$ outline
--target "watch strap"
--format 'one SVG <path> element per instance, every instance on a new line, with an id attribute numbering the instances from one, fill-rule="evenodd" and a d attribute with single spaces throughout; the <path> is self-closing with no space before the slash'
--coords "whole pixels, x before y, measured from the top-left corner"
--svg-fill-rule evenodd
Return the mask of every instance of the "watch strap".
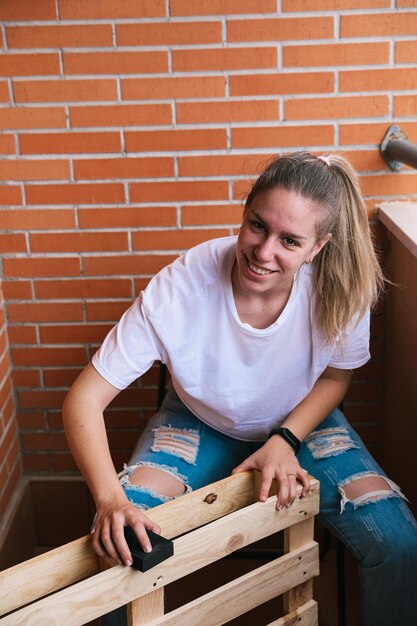
<path id="1" fill-rule="evenodd" d="M 296 455 L 300 448 L 301 444 L 300 440 L 287 428 L 281 427 L 273 428 L 270 433 L 268 439 L 274 435 L 278 435 L 284 439 L 293 449 Z"/>

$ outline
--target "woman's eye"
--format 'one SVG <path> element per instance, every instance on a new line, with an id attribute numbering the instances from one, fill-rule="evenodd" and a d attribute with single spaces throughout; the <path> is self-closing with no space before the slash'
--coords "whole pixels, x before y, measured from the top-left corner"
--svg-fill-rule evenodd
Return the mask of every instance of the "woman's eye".
<path id="1" fill-rule="evenodd" d="M 259 230 L 265 230 L 265 225 L 262 223 L 256 220 L 253 220 L 251 223 L 253 227 Z"/>
<path id="2" fill-rule="evenodd" d="M 285 244 L 286 245 L 292 247 L 296 246 L 298 245 L 297 241 L 293 240 L 293 239 L 288 237 L 284 237 L 283 240 Z"/>

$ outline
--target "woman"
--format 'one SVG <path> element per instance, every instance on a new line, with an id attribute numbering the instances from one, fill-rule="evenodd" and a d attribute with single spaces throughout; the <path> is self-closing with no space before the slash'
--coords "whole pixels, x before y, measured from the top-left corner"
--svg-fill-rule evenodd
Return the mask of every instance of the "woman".
<path id="1" fill-rule="evenodd" d="M 399 488 L 386 478 L 338 409 L 351 381 L 352 371 L 369 360 L 369 310 L 383 282 L 370 237 L 367 215 L 355 173 L 345 159 L 334 155 L 318 157 L 306 153 L 277 156 L 255 183 L 246 202 L 239 238 L 227 237 L 199 245 L 158 273 L 109 335 L 70 391 L 64 405 L 65 428 L 72 451 L 94 497 L 97 509 L 93 546 L 99 555 L 107 554 L 128 566 L 132 559 L 123 535 L 123 526 L 131 525 L 145 550 L 151 550 L 145 528 L 159 533 L 159 528 L 146 517 L 146 509 L 235 472 L 256 468 L 262 473 L 260 500 L 265 501 L 273 478 L 278 484 L 277 508 L 290 507 L 296 496 L 297 480 L 302 484 L 302 497 L 309 492 L 306 470 L 321 481 L 321 520 L 343 540 L 359 560 L 362 584 L 364 624 L 413 626 L 417 623 L 415 584 L 417 567 L 417 524 L 405 504 Z M 120 391 L 141 375 L 158 359 L 167 364 L 173 383 L 161 410 L 149 423 L 119 481 L 112 464 L 103 421 L 103 410 Z"/>

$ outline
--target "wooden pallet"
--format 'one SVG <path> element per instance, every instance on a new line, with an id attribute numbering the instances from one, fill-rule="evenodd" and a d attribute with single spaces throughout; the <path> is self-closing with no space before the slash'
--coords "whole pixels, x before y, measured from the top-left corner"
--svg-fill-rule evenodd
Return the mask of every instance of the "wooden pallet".
<path id="1" fill-rule="evenodd" d="M 31 626 L 35 625 L 77 626 L 86 623 L 127 603 L 129 626 L 149 625 L 154 626 L 212 626 L 221 625 L 279 595 L 284 594 L 284 615 L 268 626 L 314 626 L 318 624 L 317 605 L 312 598 L 312 580 L 319 572 L 318 546 L 313 540 L 314 517 L 319 511 L 319 482 L 310 477 L 311 490 L 307 497 L 296 500 L 292 507 L 281 511 L 275 510 L 276 498 L 272 494 L 266 503 L 258 502 L 259 472 L 245 472 L 227 478 L 148 511 L 148 516 L 161 527 L 163 536 L 174 540 L 174 556 L 144 573 L 108 561 L 103 572 L 103 560 L 97 557 L 91 547 L 90 536 L 86 536 L 0 573 L 0 626 Z M 179 608 L 164 615 L 163 602 L 163 587 L 241 548 L 284 529 L 284 555 Z"/>

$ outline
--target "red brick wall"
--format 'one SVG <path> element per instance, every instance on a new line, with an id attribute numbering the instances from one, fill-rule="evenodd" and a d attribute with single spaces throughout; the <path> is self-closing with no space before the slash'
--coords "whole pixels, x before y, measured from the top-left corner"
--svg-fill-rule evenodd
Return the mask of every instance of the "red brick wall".
<path id="1" fill-rule="evenodd" d="M 1 520 L 21 475 L 21 466 L 18 439 L 18 434 L 12 384 L 11 365 L 9 355 L 9 348 L 7 338 L 7 332 L 2 289 L 0 281 L 0 520 Z"/>
<path id="2" fill-rule="evenodd" d="M 411 140 L 417 141 L 417 57 L 415 0 L 236 0 L 36 0 L 6 0 L 1 3 L 0 122 L 5 131 L 0 138 L 0 176 L 8 184 L 0 186 L 4 286 L 25 471 L 65 472 L 74 469 L 62 430 L 60 408 L 67 389 L 109 329 L 151 276 L 185 249 L 205 239 L 236 232 L 241 212 L 241 199 L 260 162 L 279 151 L 303 148 L 319 153 L 333 150 L 347 154 L 360 173 L 372 220 L 379 199 L 417 194 L 417 174 L 410 170 L 397 174 L 389 173 L 377 148 L 392 120 L 398 121 Z M 381 440 L 382 364 L 382 308 L 373 319 L 373 361 L 357 374 L 345 409 L 369 444 L 378 450 Z M 154 405 L 155 370 L 132 389 L 125 391 L 106 415 L 116 464 L 126 459 L 142 423 Z"/>

